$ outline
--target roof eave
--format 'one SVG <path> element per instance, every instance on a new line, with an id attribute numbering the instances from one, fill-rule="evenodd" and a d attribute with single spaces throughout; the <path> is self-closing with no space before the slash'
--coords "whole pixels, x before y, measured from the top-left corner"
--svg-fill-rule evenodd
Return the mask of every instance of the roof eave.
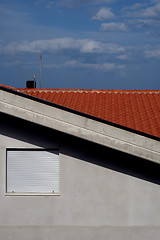
<path id="1" fill-rule="evenodd" d="M 45 104 L 49 106 L 55 107 L 56 108 L 61 109 L 65 111 L 73 113 L 87 118 L 92 119 L 99 122 L 107 124 L 111 126 L 125 130 L 139 135 L 159 141 L 160 141 L 160 138 L 156 136 L 143 132 L 127 127 L 110 121 L 105 120 L 101 118 L 96 117 L 92 115 L 87 114 L 73 109 L 67 107 L 54 103 L 36 97 L 23 93 L 17 89 L 17 90 L 12 88 L 8 88 L 1 86 L 0 85 L 0 90 L 1 90 L 12 93 L 13 94 L 24 97 L 25 98 L 30 99 L 37 102 Z"/>
<path id="2" fill-rule="evenodd" d="M 124 152 L 158 163 L 160 163 L 160 142 L 156 140 L 134 133 L 122 128 L 111 125 L 105 122 L 99 121 L 96 119 L 88 117 L 88 115 L 78 113 L 77 111 L 72 111 L 69 109 L 53 104 L 48 104 L 48 102 L 31 97 L 29 97 L 24 94 L 19 93 L 15 91 L 0 88 L 0 112 L 28 121 L 68 134 L 108 147 Z"/>

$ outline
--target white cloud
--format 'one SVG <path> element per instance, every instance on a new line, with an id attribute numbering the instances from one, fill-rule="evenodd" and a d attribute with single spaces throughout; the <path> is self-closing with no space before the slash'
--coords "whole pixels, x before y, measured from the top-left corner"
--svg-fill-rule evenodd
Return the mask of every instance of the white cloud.
<path id="1" fill-rule="evenodd" d="M 130 6 L 124 7 L 122 9 L 122 13 L 126 15 L 130 15 L 131 14 L 135 11 L 139 11 L 139 9 L 143 9 L 145 6 L 145 5 L 140 3 L 136 3 Z"/>
<path id="2" fill-rule="evenodd" d="M 3 65 L 5 67 L 13 67 L 21 64 L 21 62 L 19 61 L 14 61 L 10 62 L 4 62 L 0 64 Z"/>
<path id="3" fill-rule="evenodd" d="M 124 7 L 122 10 L 123 15 L 128 18 L 129 18 L 127 22 L 128 26 L 130 26 L 130 29 L 134 30 L 142 28 L 148 36 L 157 37 L 159 37 L 160 29 L 159 31 L 160 21 L 160 0 L 152 0 L 149 2 L 150 1 L 146 1 L 146 3 L 140 4 L 135 4 L 131 6 L 127 7 Z"/>
<path id="4" fill-rule="evenodd" d="M 151 0 L 151 2 L 156 2 L 157 3 L 158 2 L 159 4 L 160 0 Z"/>
<path id="5" fill-rule="evenodd" d="M 44 3 L 45 2 L 47 1 L 45 0 L 36 0 L 35 3 L 36 6 L 38 6 Z"/>
<path id="6" fill-rule="evenodd" d="M 150 28 L 155 27 L 159 27 L 160 22 L 158 20 L 148 19 L 140 19 L 135 22 L 134 20 L 133 24 L 135 24 L 135 23 L 140 27 L 152 27 Z"/>
<path id="7" fill-rule="evenodd" d="M 140 8 L 143 7 L 143 4 L 139 3 L 136 3 L 130 7 L 128 7 L 128 9 L 135 10 Z"/>
<path id="8" fill-rule="evenodd" d="M 112 54 L 121 52 L 125 52 L 125 48 L 120 46 L 116 44 L 103 43 L 96 41 L 88 39 L 83 39 L 63 38 L 57 38 L 59 39 L 45 40 L 28 41 L 16 42 L 12 42 L 7 45 L 2 47 L 1 53 L 12 54 L 14 54 L 18 52 L 29 52 L 36 53 L 46 51 L 59 52 L 63 52 L 67 50 L 72 51 L 78 51 L 81 53 L 108 53 Z"/>
<path id="9" fill-rule="evenodd" d="M 112 22 L 108 23 L 102 23 L 101 26 L 100 30 L 103 31 L 111 31 L 109 32 L 114 31 L 127 31 L 127 27 L 125 23 L 117 23 Z"/>
<path id="10" fill-rule="evenodd" d="M 99 21 L 103 20 L 110 19 L 114 17 L 114 15 L 111 10 L 110 8 L 102 7 L 102 8 L 98 10 L 98 12 L 91 18 L 94 20 L 101 20 Z"/>
<path id="11" fill-rule="evenodd" d="M 125 55 L 121 55 L 117 56 L 117 59 L 124 60 L 125 60 L 129 57 L 128 56 L 124 54 Z"/>
<path id="12" fill-rule="evenodd" d="M 43 67 L 46 68 L 53 69 L 61 67 L 60 66 L 60 64 L 43 64 Z"/>
<path id="13" fill-rule="evenodd" d="M 125 69 L 125 65 L 112 63 L 85 63 L 79 62 L 75 60 L 73 60 L 71 61 L 65 62 L 64 65 L 68 67 L 78 68 L 91 69 L 96 70 L 111 71 L 117 69 Z"/>
<path id="14" fill-rule="evenodd" d="M 115 1 L 113 0 L 60 0 L 56 1 L 59 2 L 57 3 L 65 7 L 72 8 L 78 8 L 83 7 L 88 5 L 99 4 L 103 4 Z"/>
<path id="15" fill-rule="evenodd" d="M 155 6 L 149 7 L 142 11 L 141 13 L 142 15 L 140 16 L 145 17 L 154 17 L 152 18 L 156 17 L 160 17 L 160 3 L 156 4 Z"/>
<path id="16" fill-rule="evenodd" d="M 48 9 L 53 7 L 54 4 L 55 6 L 55 2 L 51 1 L 50 0 L 47 4 L 46 8 L 48 8 Z"/>
<path id="17" fill-rule="evenodd" d="M 139 4 L 135 4 L 132 6 L 123 8 L 123 12 L 126 16 L 130 17 L 147 18 L 160 18 L 160 2 L 158 2 L 152 6 L 146 7 L 145 5 Z"/>
<path id="18" fill-rule="evenodd" d="M 93 40 L 85 40 L 84 42 L 83 40 L 83 44 L 81 41 L 82 44 L 80 48 L 81 48 L 81 52 L 86 53 L 88 53 L 99 52 L 99 53 L 103 51 L 104 47 L 101 43 Z"/>
<path id="19" fill-rule="evenodd" d="M 145 57 L 148 58 L 160 58 L 160 46 L 156 47 L 158 48 L 150 49 L 145 51 Z"/>
<path id="20" fill-rule="evenodd" d="M 88 69 L 97 70 L 108 71 L 112 71 L 118 69 L 125 69 L 125 65 L 123 64 L 107 63 L 109 62 L 99 63 L 92 63 L 82 62 L 75 60 L 71 60 L 60 64 L 47 64 L 43 66 L 46 68 L 64 68 L 62 67 L 73 68 Z"/>

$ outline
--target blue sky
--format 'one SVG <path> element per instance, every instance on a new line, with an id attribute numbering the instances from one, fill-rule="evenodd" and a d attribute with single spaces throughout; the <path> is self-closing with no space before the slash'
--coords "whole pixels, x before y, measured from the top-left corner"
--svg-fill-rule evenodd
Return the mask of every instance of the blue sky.
<path id="1" fill-rule="evenodd" d="M 26 1 L 18 0 L 0 0 L 0 68 L 1 78 L 0 83 L 17 87 L 25 87 L 26 80 L 32 80 L 32 75 L 36 73 L 37 87 L 39 87 L 40 71 L 40 60 L 39 55 L 42 51 L 42 88 L 68 88 L 103 89 L 160 89 L 160 0 L 147 0 L 143 1 L 129 0 L 52 0 L 30 0 Z"/>

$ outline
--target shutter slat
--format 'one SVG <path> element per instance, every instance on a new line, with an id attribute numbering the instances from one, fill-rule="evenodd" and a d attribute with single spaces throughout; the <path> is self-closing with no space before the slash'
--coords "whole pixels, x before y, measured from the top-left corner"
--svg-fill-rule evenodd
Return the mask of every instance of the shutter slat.
<path id="1" fill-rule="evenodd" d="M 58 193 L 59 191 L 59 156 L 57 152 L 51 151 L 28 151 L 22 150 L 24 151 L 7 151 L 7 193 L 13 192 L 22 193 L 20 192 L 29 193 L 53 193 L 51 192 Z"/>

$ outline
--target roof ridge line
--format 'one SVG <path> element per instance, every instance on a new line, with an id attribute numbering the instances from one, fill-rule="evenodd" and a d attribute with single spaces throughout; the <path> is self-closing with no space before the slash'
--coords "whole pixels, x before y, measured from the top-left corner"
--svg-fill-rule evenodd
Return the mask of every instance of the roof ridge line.
<path id="1" fill-rule="evenodd" d="M 125 89 L 121 90 L 117 90 L 113 89 L 109 90 L 110 89 L 103 89 L 105 90 L 99 89 L 100 90 L 96 89 L 97 90 L 93 89 L 39 89 L 31 88 L 33 89 L 21 88 L 17 88 L 18 91 L 27 92 L 32 92 L 30 91 L 37 92 L 35 91 L 40 92 L 59 92 L 66 93 L 64 92 L 71 93 L 71 92 L 78 93 L 85 93 L 83 92 L 88 93 L 112 93 L 119 94 L 117 93 L 124 94 L 137 94 L 135 93 L 142 94 L 148 94 L 146 93 L 152 94 L 154 93 L 159 94 L 160 92 L 160 90 L 123 90 Z"/>

